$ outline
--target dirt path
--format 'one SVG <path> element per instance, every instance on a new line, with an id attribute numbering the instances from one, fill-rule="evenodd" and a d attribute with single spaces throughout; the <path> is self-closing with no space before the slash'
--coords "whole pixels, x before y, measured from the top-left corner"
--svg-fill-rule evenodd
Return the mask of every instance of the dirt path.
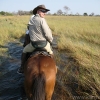
<path id="1" fill-rule="evenodd" d="M 12 43 L 8 43 L 7 48 L 8 46 L 8 52 L 10 56 L 0 67 L 0 100 L 26 100 L 26 99 L 23 86 L 24 76 L 22 75 L 17 74 L 17 70 L 20 65 L 20 59 L 23 47 L 22 46 L 23 43 L 18 41 L 16 41 Z M 60 62 L 59 63 L 57 62 L 58 67 L 59 67 L 57 75 L 57 79 L 55 89 L 52 100 L 72 100 L 74 95 L 75 96 L 78 95 L 76 91 L 77 87 L 78 89 L 78 84 L 77 80 L 78 76 L 78 71 L 77 67 L 72 64 L 73 61 L 64 53 L 60 53 L 59 55 L 60 59 L 59 57 Z M 56 50 L 54 50 L 55 55 L 58 56 L 58 51 Z"/>

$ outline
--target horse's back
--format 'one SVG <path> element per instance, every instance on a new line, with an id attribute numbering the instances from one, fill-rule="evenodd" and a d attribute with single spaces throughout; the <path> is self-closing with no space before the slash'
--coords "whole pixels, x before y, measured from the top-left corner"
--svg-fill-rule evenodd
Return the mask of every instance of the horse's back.
<path id="1" fill-rule="evenodd" d="M 56 65 L 55 61 L 52 57 L 43 55 L 42 54 L 38 56 L 33 57 L 35 56 L 29 58 L 26 64 L 25 69 L 25 73 L 27 74 L 28 73 L 32 73 L 30 74 L 34 73 L 32 74 L 36 73 L 40 73 L 43 72 L 48 74 L 55 73 L 56 69 Z"/>
<path id="2" fill-rule="evenodd" d="M 38 54 L 40 55 L 34 56 L 28 59 L 25 67 L 25 72 L 24 70 L 25 77 L 26 91 L 29 89 L 30 89 L 29 92 L 31 92 L 26 94 L 31 94 L 32 96 L 31 89 L 33 87 L 31 87 L 33 83 L 32 82 L 34 76 L 36 75 L 40 75 L 45 74 L 43 75 L 45 79 L 45 88 L 46 96 L 46 100 L 52 100 L 50 99 L 54 90 L 55 82 L 56 78 L 56 74 L 57 70 L 55 61 L 52 57 L 43 55 L 42 54 Z"/>
<path id="3" fill-rule="evenodd" d="M 49 75 L 51 75 L 56 72 L 56 64 L 54 59 L 48 56 L 41 56 L 40 59 L 40 71 L 41 71 L 45 73 L 47 78 L 51 76 Z"/>

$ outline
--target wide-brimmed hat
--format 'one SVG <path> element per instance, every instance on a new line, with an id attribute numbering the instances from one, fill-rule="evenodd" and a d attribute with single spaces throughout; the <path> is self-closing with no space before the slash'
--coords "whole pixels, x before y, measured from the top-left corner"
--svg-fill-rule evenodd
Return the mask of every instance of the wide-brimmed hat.
<path id="1" fill-rule="evenodd" d="M 36 7 L 33 9 L 33 14 L 36 15 L 37 11 L 37 10 L 42 9 L 46 10 L 46 12 L 51 10 L 47 9 L 46 9 L 45 5 L 40 5 Z"/>

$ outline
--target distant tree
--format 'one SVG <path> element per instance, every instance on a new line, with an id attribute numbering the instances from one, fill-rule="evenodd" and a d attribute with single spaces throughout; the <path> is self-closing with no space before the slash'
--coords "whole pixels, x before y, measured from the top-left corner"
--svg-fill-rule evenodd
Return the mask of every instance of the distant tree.
<path id="1" fill-rule="evenodd" d="M 57 15 L 57 13 L 55 13 L 52 15 Z"/>
<path id="2" fill-rule="evenodd" d="M 74 16 L 74 14 L 72 12 L 68 15 L 70 16 Z"/>
<path id="3" fill-rule="evenodd" d="M 17 15 L 17 12 L 13 11 L 12 13 L 13 15 Z"/>
<path id="4" fill-rule="evenodd" d="M 78 12 L 74 15 L 79 16 L 80 14 Z"/>
<path id="5" fill-rule="evenodd" d="M 88 14 L 87 13 L 83 13 L 84 16 L 88 16 Z"/>
<path id="6" fill-rule="evenodd" d="M 33 14 L 33 10 L 32 11 L 31 9 L 30 14 Z"/>
<path id="7" fill-rule="evenodd" d="M 5 15 L 6 13 L 3 11 L 0 12 L 1 15 Z"/>
<path id="8" fill-rule="evenodd" d="M 68 10 L 69 12 L 70 8 L 66 6 L 64 6 L 65 13 L 64 11 L 65 15 L 68 15 Z"/>
<path id="9" fill-rule="evenodd" d="M 22 15 L 22 11 L 20 10 L 18 10 L 18 15 Z"/>
<path id="10" fill-rule="evenodd" d="M 94 16 L 94 15 L 93 11 L 89 16 Z"/>
<path id="11" fill-rule="evenodd" d="M 12 15 L 12 13 L 2 11 L 1 10 L 0 15 L 4 15 L 7 16 Z"/>
<path id="12" fill-rule="evenodd" d="M 57 15 L 62 15 L 63 14 L 62 10 L 58 10 L 57 13 Z"/>
<path id="13" fill-rule="evenodd" d="M 5 15 L 12 16 L 14 14 L 7 12 L 5 12 Z"/>
<path id="14" fill-rule="evenodd" d="M 63 15 L 66 15 L 66 12 L 63 12 Z"/>
<path id="15" fill-rule="evenodd" d="M 51 15 L 50 11 L 49 13 L 48 11 L 47 15 Z"/>
<path id="16" fill-rule="evenodd" d="M 32 13 L 29 11 L 25 11 L 19 10 L 17 14 L 20 15 L 30 15 Z"/>

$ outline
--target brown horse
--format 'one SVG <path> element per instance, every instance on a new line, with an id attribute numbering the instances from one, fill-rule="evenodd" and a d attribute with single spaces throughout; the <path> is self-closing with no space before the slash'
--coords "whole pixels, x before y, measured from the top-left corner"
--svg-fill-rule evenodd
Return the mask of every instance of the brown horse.
<path id="1" fill-rule="evenodd" d="M 54 89 L 56 79 L 56 75 L 57 71 L 55 60 L 51 57 L 46 55 L 40 54 L 33 56 L 28 59 L 26 64 L 25 65 L 24 73 L 25 77 L 25 91 L 28 98 L 28 100 L 51 100 Z"/>

